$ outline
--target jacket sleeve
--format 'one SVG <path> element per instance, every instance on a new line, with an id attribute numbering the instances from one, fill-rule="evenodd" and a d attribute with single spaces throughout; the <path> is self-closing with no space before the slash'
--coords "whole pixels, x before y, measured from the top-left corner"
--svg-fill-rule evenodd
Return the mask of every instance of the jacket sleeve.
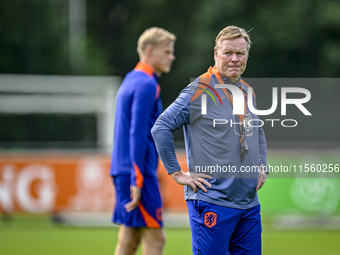
<path id="1" fill-rule="evenodd" d="M 151 132 L 155 142 L 157 150 L 166 170 L 170 174 L 177 171 L 182 170 L 178 162 L 175 152 L 175 148 L 173 138 L 173 132 L 179 129 L 190 122 L 190 86 L 187 86 L 180 94 L 176 100 L 160 115 L 152 129 Z"/>
<path id="2" fill-rule="evenodd" d="M 261 165 L 267 166 L 267 145 L 264 131 L 262 127 L 259 127 L 258 131 L 258 135 L 259 155 L 259 164 Z M 252 95 L 253 101 L 253 106 L 256 110 L 257 109 L 256 98 L 254 90 Z"/>
<path id="3" fill-rule="evenodd" d="M 265 135 L 264 131 L 262 127 L 260 127 L 259 130 L 259 135 L 258 133 L 259 141 L 259 161 L 260 165 L 263 164 L 261 165 L 267 166 L 267 147 Z"/>
<path id="4" fill-rule="evenodd" d="M 138 89 L 134 93 L 131 108 L 131 124 L 129 133 L 130 153 L 130 159 L 132 163 L 131 180 L 131 185 L 136 187 L 142 188 L 144 179 L 144 175 L 145 171 L 143 163 L 146 157 L 145 152 L 146 154 L 147 137 L 150 131 L 149 128 L 150 128 L 149 123 L 152 110 L 155 104 L 156 88 L 153 84 L 146 83 L 140 85 Z"/>
<path id="5" fill-rule="evenodd" d="M 262 127 L 259 127 L 258 131 L 258 135 L 259 153 L 259 164 L 262 165 L 267 166 L 267 145 L 264 131 Z M 256 99 L 254 95 L 253 96 L 254 103 Z M 257 108 L 256 103 L 254 105 L 255 108 Z"/>

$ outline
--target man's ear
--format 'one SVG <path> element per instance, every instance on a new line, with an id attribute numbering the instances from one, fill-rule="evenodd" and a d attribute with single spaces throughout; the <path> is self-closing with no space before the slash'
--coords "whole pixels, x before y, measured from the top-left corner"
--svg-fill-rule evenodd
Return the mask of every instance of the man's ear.
<path id="1" fill-rule="evenodd" d="M 153 46 L 151 45 L 147 45 L 144 51 L 144 55 L 146 56 L 150 56 L 153 50 Z"/>
<path id="2" fill-rule="evenodd" d="M 217 57 L 217 50 L 215 46 L 214 48 L 214 57 L 215 61 Z"/>

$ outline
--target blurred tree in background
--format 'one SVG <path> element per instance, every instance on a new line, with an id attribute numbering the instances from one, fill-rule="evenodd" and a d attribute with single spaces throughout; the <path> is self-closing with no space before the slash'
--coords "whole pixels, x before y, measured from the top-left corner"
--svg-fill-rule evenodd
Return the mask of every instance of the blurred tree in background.
<path id="1" fill-rule="evenodd" d="M 14 0 L 10 1 L 0 1 L 0 73 L 33 74 L 56 74 L 109 75 L 110 71 L 105 58 L 105 54 L 100 47 L 93 44 L 97 39 L 90 36 L 84 37 L 84 40 L 78 42 L 77 48 L 83 48 L 86 53 L 86 60 L 87 64 L 83 69 L 73 70 L 70 64 L 70 43 L 69 0 Z"/>
<path id="2" fill-rule="evenodd" d="M 253 41 L 248 67 L 245 76 L 250 77 L 340 77 L 340 2 L 333 0 L 284 0 L 274 1 L 230 0 L 226 1 L 214 0 L 145 0 L 141 1 L 131 0 L 79 0 L 86 4 L 86 35 L 83 42 L 79 42 L 78 47 L 85 47 L 87 62 L 86 69 L 74 71 L 70 66 L 70 32 L 69 5 L 71 0 L 14 0 L 0 2 L 0 72 L 4 73 L 114 75 L 123 76 L 133 68 L 138 59 L 136 43 L 139 36 L 147 27 L 158 26 L 167 29 L 177 35 L 176 52 L 177 59 L 174 64 L 172 73 L 164 77 L 164 89 L 168 92 L 178 91 L 189 82 L 190 77 L 195 77 L 206 70 L 209 65 L 213 65 L 213 56 L 214 38 L 221 29 L 228 25 L 237 25 L 249 30 Z"/>
<path id="3" fill-rule="evenodd" d="M 237 25 L 250 31 L 253 42 L 245 77 L 340 77 L 340 2 L 333 0 L 284 0 L 274 1 L 230 0 L 226 1 L 214 0 L 146 0 L 140 1 L 132 0 L 31 0 L 0 1 L 0 73 L 37 74 L 75 74 L 98 75 L 117 75 L 123 77 L 133 68 L 138 59 L 136 48 L 137 39 L 144 30 L 152 26 L 162 27 L 177 35 L 176 52 L 177 59 L 174 63 L 173 72 L 164 76 L 164 90 L 168 92 L 178 91 L 186 85 L 191 77 L 195 77 L 205 71 L 209 65 L 214 65 L 213 56 L 214 38 L 221 29 L 228 25 Z M 71 1 L 86 3 L 86 33 L 83 41 L 79 41 L 78 48 L 83 48 L 86 53 L 86 67 L 82 70 L 72 70 L 70 63 L 70 17 L 69 5 Z"/>
<path id="4" fill-rule="evenodd" d="M 88 0 L 89 33 L 105 50 L 111 72 L 115 75 L 123 76 L 133 68 L 138 58 L 136 51 L 136 43 L 139 36 L 145 29 L 151 26 L 160 26 L 176 34 L 178 38 L 175 49 L 177 59 L 174 63 L 172 72 L 162 78 L 162 90 L 172 98 L 165 98 L 165 105 L 169 104 L 180 90 L 189 82 L 190 77 L 195 77 L 206 71 L 209 65 L 213 65 L 213 50 L 215 37 L 221 29 L 228 25 L 237 25 L 249 30 L 253 41 L 245 77 L 340 77 L 340 14 L 340 2 L 332 0 L 304 0 L 294 1 L 290 0 L 272 1 L 233 0 L 223 1 L 218 0 L 178 1 L 163 0 L 153 1 L 124 1 Z"/>
<path id="5" fill-rule="evenodd" d="M 51 0 L 12 0 L 0 2 L 0 73 L 31 74 L 96 75 L 112 75 L 124 77 L 135 65 L 138 60 L 136 46 L 139 35 L 147 28 L 157 26 L 168 30 L 177 36 L 175 50 L 176 60 L 173 65 L 172 72 L 161 78 L 163 103 L 166 108 L 177 96 L 180 91 L 194 78 L 206 71 L 208 67 L 214 65 L 213 54 L 214 40 L 219 31 L 229 25 L 237 25 L 249 31 L 253 42 L 247 68 L 243 77 L 340 77 L 340 2 L 335 0 L 280 0 L 276 1 L 230 0 L 226 1 L 216 0 Z M 77 26 L 72 30 L 71 16 L 79 14 L 80 9 L 70 7 L 72 3 L 85 4 L 84 32 L 73 47 L 70 30 L 77 34 Z M 77 68 L 72 67 L 72 54 L 78 50 L 83 56 Z"/>

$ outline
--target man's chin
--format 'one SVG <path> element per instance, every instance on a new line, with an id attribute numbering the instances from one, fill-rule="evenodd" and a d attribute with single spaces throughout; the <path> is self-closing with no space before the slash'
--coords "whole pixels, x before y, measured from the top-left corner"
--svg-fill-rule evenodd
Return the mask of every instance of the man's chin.
<path id="1" fill-rule="evenodd" d="M 240 74 L 238 73 L 229 73 L 229 76 L 228 74 L 227 78 L 231 79 L 235 80 L 233 79 L 238 79 L 240 76 Z"/>
<path id="2" fill-rule="evenodd" d="M 164 70 L 163 69 L 163 73 L 169 73 L 171 70 L 170 66 L 169 68 L 168 68 Z"/>

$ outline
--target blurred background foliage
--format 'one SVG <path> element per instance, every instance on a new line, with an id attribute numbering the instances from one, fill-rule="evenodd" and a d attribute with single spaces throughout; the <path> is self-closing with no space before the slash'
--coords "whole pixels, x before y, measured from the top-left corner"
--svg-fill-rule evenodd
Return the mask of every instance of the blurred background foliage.
<path id="1" fill-rule="evenodd" d="M 82 40 L 77 44 L 77 48 L 84 48 L 86 63 L 82 69 L 73 70 L 69 60 L 70 48 L 69 0 L 11 0 L 13 1 L 0 1 L 0 73 L 36 74 L 103 75 L 115 75 L 123 77 L 133 68 L 138 60 L 136 49 L 136 43 L 140 34 L 150 26 L 159 26 L 172 32 L 178 37 L 175 49 L 177 59 L 174 63 L 172 73 L 163 77 L 163 91 L 172 97 L 164 103 L 169 104 L 175 96 L 189 81 L 190 77 L 195 77 L 204 72 L 209 66 L 214 64 L 213 59 L 214 38 L 226 25 L 236 25 L 249 30 L 253 43 L 247 69 L 244 76 L 249 77 L 340 77 L 340 2 L 335 0 L 284 0 L 274 1 L 230 0 L 226 1 L 214 0 L 145 0 L 141 1 L 131 0 L 82 0 L 86 5 L 86 33 Z"/>
<path id="2" fill-rule="evenodd" d="M 244 77 L 340 77 L 340 2 L 336 0 L 280 0 L 276 1 L 230 0 L 226 1 L 216 0 L 59 0 L 12 0 L 0 2 L 0 73 L 23 74 L 101 75 L 110 75 L 123 77 L 133 68 L 138 60 L 136 46 L 138 38 L 145 29 L 156 26 L 169 30 L 177 36 L 175 51 L 176 58 L 171 73 L 163 76 L 161 80 L 164 107 L 168 106 L 177 96 L 180 91 L 189 83 L 190 79 L 198 76 L 214 65 L 213 54 L 214 40 L 219 31 L 229 25 L 237 25 L 249 31 L 253 42 L 247 67 Z M 83 31 L 72 46 L 70 14 L 70 2 L 82 3 L 86 6 Z M 72 56 L 76 61 L 70 57 L 75 50 L 79 53 Z M 72 9 L 76 14 L 78 10 Z"/>

